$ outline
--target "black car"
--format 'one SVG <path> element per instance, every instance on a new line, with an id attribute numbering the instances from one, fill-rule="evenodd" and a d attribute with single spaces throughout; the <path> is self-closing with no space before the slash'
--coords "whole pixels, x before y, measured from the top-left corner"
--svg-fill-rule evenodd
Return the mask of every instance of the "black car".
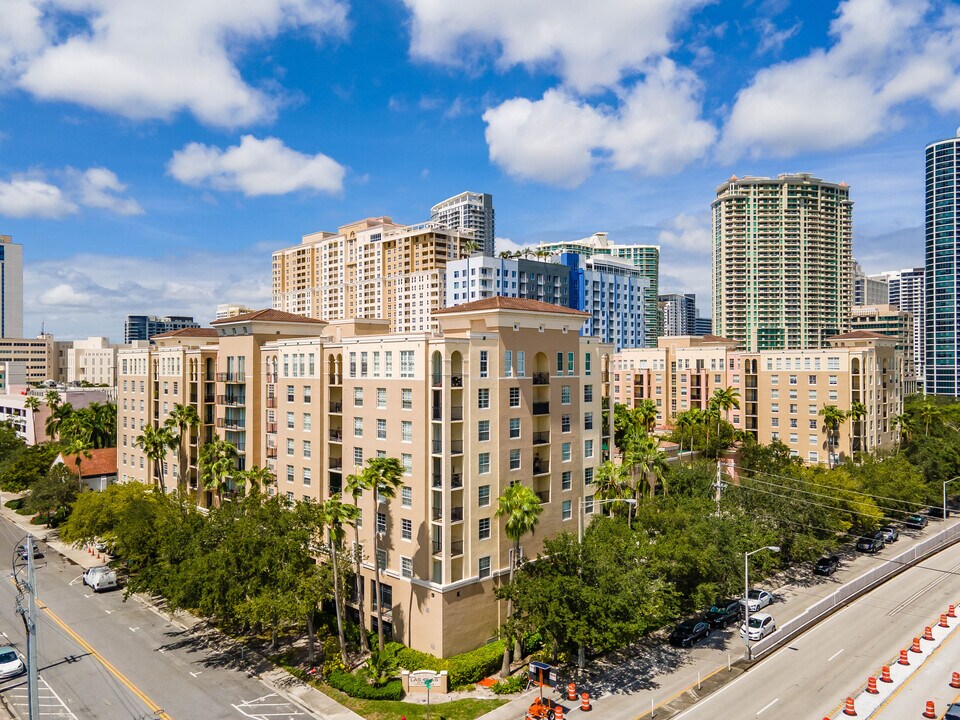
<path id="1" fill-rule="evenodd" d="M 904 524 L 907 527 L 913 529 L 922 529 L 927 526 L 928 522 L 927 518 L 921 515 L 911 515 L 905 519 Z"/>
<path id="2" fill-rule="evenodd" d="M 680 623 L 669 636 L 669 640 L 670 644 L 678 647 L 691 647 L 700 640 L 708 637 L 710 633 L 710 628 L 709 623 L 701 619 L 690 619 Z"/>
<path id="3" fill-rule="evenodd" d="M 22 560 L 28 560 L 28 551 L 26 547 L 20 544 L 17 549 L 19 555 Z M 38 544 L 34 543 L 33 546 L 33 557 L 36 559 L 45 557 Z"/>
<path id="4" fill-rule="evenodd" d="M 927 509 L 927 515 L 935 518 L 945 518 L 944 508 L 940 506 L 933 506 Z M 946 517 L 949 517 L 950 512 L 948 508 L 946 511 Z"/>
<path id="5" fill-rule="evenodd" d="M 733 600 L 726 599 L 716 601 L 705 614 L 703 619 L 714 629 L 720 629 L 737 622 L 741 616 L 741 603 L 737 600 Z"/>
<path id="6" fill-rule="evenodd" d="M 884 548 L 885 544 L 882 537 L 861 537 L 856 544 L 856 549 L 861 552 L 875 554 Z"/>
<path id="7" fill-rule="evenodd" d="M 830 576 L 838 569 L 840 562 L 839 556 L 834 555 L 832 556 L 825 556 L 816 561 L 813 571 L 815 575 Z"/>

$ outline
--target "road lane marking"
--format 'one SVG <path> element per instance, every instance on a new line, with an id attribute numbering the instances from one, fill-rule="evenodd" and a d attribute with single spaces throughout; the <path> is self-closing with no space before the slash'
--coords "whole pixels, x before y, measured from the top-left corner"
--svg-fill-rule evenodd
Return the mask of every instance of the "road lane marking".
<path id="1" fill-rule="evenodd" d="M 828 663 L 834 659 L 841 654 L 844 650 L 845 649 L 841 649 L 838 651 L 828 659 Z"/>
<path id="2" fill-rule="evenodd" d="M 757 711 L 756 715 L 758 716 L 770 708 L 779 701 L 778 697 L 771 702 L 758 711 Z"/>
<path id="3" fill-rule="evenodd" d="M 128 626 L 128 629 L 132 632 L 137 632 L 140 628 L 140 626 L 134 627 L 132 627 Z"/>
<path id="4" fill-rule="evenodd" d="M 48 607 L 42 601 L 37 601 L 38 607 L 44 611 L 49 617 L 56 624 L 83 648 L 101 663 L 103 667 L 147 705 L 147 706 L 157 717 L 172 720 L 171 716 L 152 700 L 104 657 L 62 620 Z"/>

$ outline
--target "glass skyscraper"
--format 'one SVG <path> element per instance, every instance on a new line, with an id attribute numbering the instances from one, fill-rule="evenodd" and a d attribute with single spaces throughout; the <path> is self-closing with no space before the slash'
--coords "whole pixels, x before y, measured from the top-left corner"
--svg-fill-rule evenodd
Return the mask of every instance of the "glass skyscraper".
<path id="1" fill-rule="evenodd" d="M 925 393 L 957 397 L 960 393 L 960 296 L 960 202 L 958 198 L 958 172 L 960 168 L 960 130 L 958 136 L 932 143 L 925 149 L 926 184 L 925 205 L 925 385 Z"/>

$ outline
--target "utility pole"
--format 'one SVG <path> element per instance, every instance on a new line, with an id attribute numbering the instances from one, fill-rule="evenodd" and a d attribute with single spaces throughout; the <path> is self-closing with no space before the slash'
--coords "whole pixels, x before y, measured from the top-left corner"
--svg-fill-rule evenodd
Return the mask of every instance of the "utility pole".
<path id="1" fill-rule="evenodd" d="M 19 592 L 16 602 L 16 610 L 22 617 L 27 638 L 27 655 L 29 720 L 40 720 L 38 688 L 36 581 L 34 558 L 34 537 L 28 534 L 25 539 L 15 547 L 13 568 L 15 581 Z M 25 560 L 26 578 L 25 583 L 21 575 L 24 568 L 23 558 L 20 554 L 22 548 L 26 556 Z M 26 607 L 23 606 L 26 598 Z"/>

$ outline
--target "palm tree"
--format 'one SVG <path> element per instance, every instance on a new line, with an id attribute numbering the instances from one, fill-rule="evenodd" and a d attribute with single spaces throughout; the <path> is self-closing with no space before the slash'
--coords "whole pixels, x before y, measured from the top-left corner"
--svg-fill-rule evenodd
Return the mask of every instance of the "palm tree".
<path id="1" fill-rule="evenodd" d="M 206 443 L 201 447 L 198 460 L 200 482 L 205 489 L 214 491 L 217 497 L 218 505 L 222 504 L 223 492 L 236 468 L 237 448 L 231 443 L 218 437 L 211 442 Z"/>
<path id="2" fill-rule="evenodd" d="M 851 445 L 853 452 L 862 451 L 864 450 L 862 439 L 864 434 L 862 424 L 863 419 L 868 415 L 868 409 L 862 402 L 853 402 L 850 408 L 847 412 L 847 416 L 851 419 L 851 430 L 853 434 Z"/>
<path id="3" fill-rule="evenodd" d="M 156 484 L 161 491 L 166 492 L 165 484 L 162 471 L 162 463 L 167 454 L 168 450 L 175 448 L 174 438 L 167 426 L 155 427 L 147 425 L 143 430 L 141 434 L 134 439 L 134 446 L 141 448 L 149 460 L 154 463 Z"/>
<path id="4" fill-rule="evenodd" d="M 355 543 L 353 556 L 355 571 L 355 587 L 356 599 L 359 615 L 361 649 L 363 653 L 368 653 L 370 649 L 366 628 L 364 598 L 364 582 L 361 572 L 361 565 L 363 557 L 362 546 L 360 539 L 359 523 L 354 523 Z M 354 506 L 357 510 L 357 517 L 360 518 L 359 499 L 365 490 L 371 490 L 372 486 L 367 484 L 368 476 L 362 473 L 348 475 L 345 482 L 344 490 L 352 496 Z"/>
<path id="5" fill-rule="evenodd" d="M 642 399 L 633 411 L 636 419 L 643 427 L 647 433 L 651 432 L 655 425 L 658 413 L 658 409 L 654 400 L 650 399 Z"/>
<path id="6" fill-rule="evenodd" d="M 819 410 L 818 414 L 824 418 L 824 423 L 827 429 L 828 435 L 828 465 L 834 465 L 834 459 L 835 455 L 833 451 L 836 447 L 839 441 L 839 431 L 840 425 L 847 420 L 847 414 L 834 405 L 825 405 Z"/>
<path id="7" fill-rule="evenodd" d="M 532 533 L 536 526 L 543 508 L 537 495 L 530 487 L 517 483 L 508 487 L 499 498 L 496 516 L 506 518 L 505 529 L 506 536 L 515 542 L 509 569 L 509 583 L 513 583 L 515 568 L 517 567 L 521 549 L 521 539 L 527 534 Z M 508 638 L 504 648 L 504 656 L 501 677 L 509 676 L 510 666 L 510 644 Z M 508 597 L 507 617 L 509 621 L 513 611 L 512 602 Z"/>
<path id="8" fill-rule="evenodd" d="M 622 465 L 618 465 L 610 461 L 606 461 L 597 468 L 594 477 L 594 483 L 596 487 L 595 498 L 602 500 L 622 500 L 632 496 L 632 491 L 626 476 L 626 468 Z M 610 503 L 611 509 L 615 512 L 623 512 L 623 503 Z M 628 517 L 632 514 L 632 507 L 627 505 Z"/>
<path id="9" fill-rule="evenodd" d="M 937 407 L 927 400 L 917 409 L 916 413 L 919 420 L 923 422 L 925 431 L 925 436 L 929 436 L 930 423 L 940 418 L 941 412 Z"/>
<path id="10" fill-rule="evenodd" d="M 396 497 L 397 490 L 402 484 L 404 469 L 400 460 L 396 458 L 384 457 L 374 457 L 367 460 L 367 465 L 361 473 L 367 475 L 365 482 L 374 490 L 375 507 L 379 509 L 380 501 L 388 501 Z M 377 526 L 375 517 L 374 536 L 374 550 L 375 584 L 377 607 L 379 652 L 383 652 L 385 645 L 383 630 L 383 599 L 380 576 L 381 570 L 379 559 L 379 549 L 380 531 Z"/>
<path id="11" fill-rule="evenodd" d="M 30 410 L 31 412 L 35 412 L 39 410 L 41 403 L 39 398 L 31 395 L 26 398 L 24 402 L 25 408 Z"/>
<path id="12" fill-rule="evenodd" d="M 693 416 L 693 410 L 682 411 L 677 414 L 674 421 L 674 425 L 679 434 L 680 446 L 680 457 L 682 461 L 683 445 L 683 441 L 688 432 L 690 436 L 690 451 L 692 454 L 693 448 L 693 429 L 697 423 L 695 416 Z"/>
<path id="13" fill-rule="evenodd" d="M 44 400 L 46 404 L 52 411 L 59 407 L 61 403 L 60 394 L 55 390 L 49 390 L 44 397 Z"/>
<path id="14" fill-rule="evenodd" d="M 892 418 L 893 425 L 898 428 L 897 447 L 897 454 L 899 454 L 902 442 L 905 441 L 909 442 L 912 438 L 915 430 L 914 419 L 911 413 L 906 412 Z"/>
<path id="15" fill-rule="evenodd" d="M 83 458 L 92 459 L 91 449 L 93 449 L 93 445 L 89 440 L 82 437 L 76 437 L 62 450 L 66 460 L 66 456 L 75 455 L 76 468 L 78 473 L 78 480 L 82 483 L 82 464 Z"/>
<path id="16" fill-rule="evenodd" d="M 725 412 L 727 421 L 729 422 L 730 409 L 740 409 L 740 394 L 736 388 L 728 386 L 724 388 L 716 388 L 711 399 L 717 410 Z M 719 418 L 718 420 L 718 438 L 720 434 Z"/>
<path id="17" fill-rule="evenodd" d="M 187 450 L 187 441 L 190 436 L 189 430 L 194 430 L 200 426 L 200 418 L 195 407 L 189 404 L 175 403 L 164 424 L 171 430 L 178 454 L 178 491 L 181 495 L 186 494 L 188 469 Z"/>
<path id="18" fill-rule="evenodd" d="M 322 520 L 328 531 L 328 547 L 330 552 L 334 578 L 334 599 L 339 641 L 342 661 L 346 667 L 348 662 L 345 637 L 343 627 L 343 600 L 340 590 L 338 552 L 343 540 L 343 525 L 355 525 L 360 511 L 354 506 L 342 504 L 340 494 L 336 493 L 322 505 L 320 511 Z"/>
<path id="19" fill-rule="evenodd" d="M 59 435 L 64 422 L 74 414 L 74 410 L 71 403 L 59 403 L 59 396 L 53 393 L 56 397 L 56 403 L 51 404 L 48 392 L 47 404 L 51 411 L 46 421 L 45 428 L 48 437 L 52 440 Z"/>
<path id="20" fill-rule="evenodd" d="M 666 463 L 666 455 L 660 450 L 658 438 L 652 436 L 639 434 L 631 438 L 624 457 L 624 464 L 635 478 L 642 477 L 649 487 L 652 498 L 658 482 L 663 484 L 664 494 L 668 493 L 665 479 Z M 639 504 L 643 485 L 638 478 L 633 485 L 634 497 Z"/>
<path id="21" fill-rule="evenodd" d="M 477 240 L 473 239 L 467 239 L 460 242 L 461 253 L 465 250 L 468 256 L 472 255 L 477 252 L 480 248 L 480 244 Z"/>
<path id="22" fill-rule="evenodd" d="M 248 485 L 250 494 L 257 494 L 263 489 L 273 484 L 276 480 L 274 471 L 266 467 L 260 467 L 255 465 L 250 468 L 236 473 L 236 478 L 242 482 L 245 492 Z"/>

